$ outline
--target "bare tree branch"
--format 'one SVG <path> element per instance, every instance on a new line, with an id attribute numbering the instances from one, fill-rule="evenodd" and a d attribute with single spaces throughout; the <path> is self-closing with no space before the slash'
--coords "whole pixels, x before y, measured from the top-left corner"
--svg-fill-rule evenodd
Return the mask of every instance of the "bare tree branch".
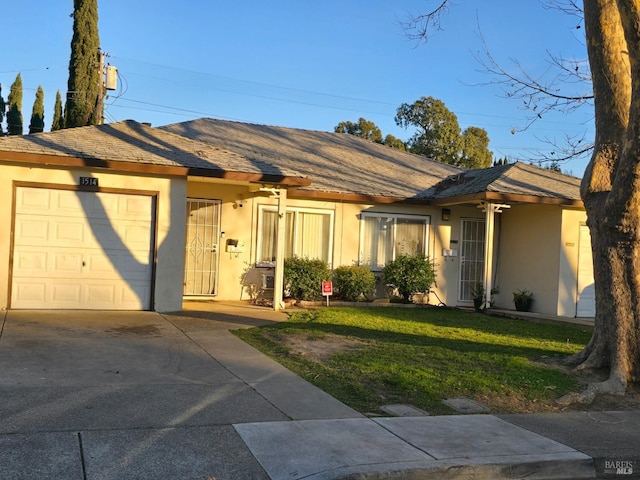
<path id="1" fill-rule="evenodd" d="M 430 12 L 425 14 L 411 15 L 409 19 L 404 22 L 399 22 L 408 39 L 415 41 L 418 43 L 426 43 L 431 29 L 441 30 L 441 19 L 443 15 L 447 13 L 450 0 L 442 0 L 439 6 Z"/>
<path id="2" fill-rule="evenodd" d="M 480 52 L 474 55 L 483 72 L 492 77 L 490 81 L 476 84 L 480 86 L 497 85 L 502 89 L 503 97 L 520 101 L 522 108 L 530 112 L 522 127 L 512 128 L 512 133 L 525 131 L 550 112 L 571 113 L 585 105 L 591 105 L 593 101 L 590 70 L 588 60 L 584 59 L 569 59 L 546 52 L 549 68 L 540 74 L 532 74 L 516 59 L 509 59 L 512 68 L 506 68 L 494 58 L 481 31 L 478 20 L 478 29 L 481 46 Z M 451 0 L 443 0 L 438 7 L 426 14 L 414 16 L 410 21 L 401 24 L 408 38 L 426 43 L 431 28 L 441 29 L 440 19 L 447 11 Z M 583 139 L 572 139 L 567 137 L 565 146 L 561 147 L 554 142 L 546 140 L 541 141 L 554 145 L 552 157 L 544 156 L 548 161 L 558 162 L 581 156 L 591 151 L 593 145 L 586 145 Z M 549 0 L 543 3 L 543 8 L 557 10 L 564 14 L 580 18 L 575 29 L 582 29 L 583 11 L 577 0 Z M 561 152 L 560 156 L 555 157 L 555 152 Z"/>

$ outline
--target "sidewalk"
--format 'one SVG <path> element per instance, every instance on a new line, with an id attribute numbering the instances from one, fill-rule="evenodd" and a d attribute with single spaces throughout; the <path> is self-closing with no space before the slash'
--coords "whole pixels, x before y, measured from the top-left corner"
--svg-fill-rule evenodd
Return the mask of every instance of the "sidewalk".
<path id="1" fill-rule="evenodd" d="M 612 478 L 639 478 L 640 412 L 496 416 L 472 415 L 366 418 L 241 341 L 227 330 L 282 320 L 281 314 L 264 309 L 246 309 L 234 304 L 190 307 L 180 314 L 162 315 L 149 312 L 0 312 L 0 479 L 52 478 L 69 480 L 124 479 L 280 480 L 473 478 L 478 479 L 575 479 L 605 476 L 615 470 Z M 623 462 L 632 462 L 633 475 L 621 475 Z"/>

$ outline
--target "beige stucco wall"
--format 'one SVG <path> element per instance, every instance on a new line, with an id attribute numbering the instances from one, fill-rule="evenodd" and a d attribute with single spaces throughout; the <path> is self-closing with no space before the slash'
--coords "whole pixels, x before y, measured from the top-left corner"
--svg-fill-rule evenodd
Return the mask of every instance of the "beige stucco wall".
<path id="1" fill-rule="evenodd" d="M 182 305 L 182 286 L 184 253 L 185 223 L 186 179 L 177 177 L 171 179 L 127 173 L 118 174 L 103 170 L 49 168 L 45 167 L 28 167 L 3 163 L 0 178 L 0 225 L 4 225 L 0 230 L 0 309 L 8 308 L 9 263 L 11 243 L 11 232 L 14 186 L 14 181 L 41 184 L 54 188 L 58 186 L 77 186 L 80 175 L 98 178 L 100 188 L 107 188 L 129 190 L 141 190 L 157 192 L 157 236 L 156 240 L 157 260 L 153 309 L 159 311 L 180 310 Z"/>
<path id="2" fill-rule="evenodd" d="M 255 265 L 257 254 L 257 233 L 260 206 L 277 206 L 278 199 L 265 192 L 258 192 L 246 185 L 225 184 L 192 179 L 188 186 L 188 198 L 219 199 L 222 203 L 221 212 L 221 230 L 226 236 L 221 241 L 218 270 L 217 300 L 246 300 L 250 298 L 249 293 L 243 286 L 243 277 Z M 364 204 L 356 204 L 347 202 L 303 199 L 291 197 L 286 200 L 288 207 L 328 210 L 333 212 L 333 246 L 331 256 L 332 267 L 343 265 L 351 265 L 357 262 L 359 257 L 360 215 L 363 211 L 370 211 L 392 213 L 412 213 L 422 215 L 432 215 L 433 209 L 423 207 L 375 206 Z M 245 244 L 244 252 L 236 253 L 224 252 L 227 239 L 236 239 Z M 243 198 L 243 207 L 239 208 L 236 203 L 239 198 Z"/>
<path id="3" fill-rule="evenodd" d="M 364 212 L 423 215 L 430 216 L 429 235 L 429 256 L 436 264 L 437 284 L 429 302 L 436 305 L 441 301 L 447 305 L 456 305 L 458 296 L 459 257 L 443 257 L 443 249 L 458 249 L 460 238 L 461 218 L 484 218 L 484 214 L 476 207 L 451 207 L 451 219 L 442 222 L 440 207 L 408 205 L 377 205 L 360 203 L 296 198 L 290 195 L 287 199 L 287 207 L 322 209 L 332 211 L 334 216 L 334 236 L 332 252 L 332 267 L 357 264 L 360 254 L 360 215 Z M 217 300 L 249 300 L 250 294 L 243 286 L 243 277 L 255 264 L 257 253 L 257 233 L 259 210 L 262 205 L 277 206 L 277 199 L 266 193 L 257 192 L 245 185 L 235 185 L 197 179 L 190 179 L 188 186 L 188 198 L 196 198 L 221 200 L 221 229 L 226 235 L 221 241 L 218 270 Z M 245 244 L 244 252 L 236 253 L 225 252 L 224 246 L 227 239 L 237 239 Z M 240 209 L 235 203 L 239 198 L 243 199 L 244 206 Z"/>
<path id="4" fill-rule="evenodd" d="M 533 292 L 533 300 L 532 311 L 557 315 L 561 237 L 562 210 L 559 206 L 537 205 L 515 205 L 502 213 L 500 219 L 499 258 L 497 268 L 497 283 L 500 288 L 500 293 L 496 298 L 496 307 L 513 309 L 512 291 L 526 289 Z"/>

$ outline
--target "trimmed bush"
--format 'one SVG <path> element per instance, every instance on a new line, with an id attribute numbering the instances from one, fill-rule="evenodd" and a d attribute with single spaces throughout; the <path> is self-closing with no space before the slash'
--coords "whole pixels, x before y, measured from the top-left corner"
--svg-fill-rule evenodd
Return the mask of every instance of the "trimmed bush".
<path id="1" fill-rule="evenodd" d="M 404 302 L 410 302 L 413 294 L 428 292 L 435 281 L 435 270 L 434 265 L 428 258 L 417 256 L 401 255 L 386 265 L 383 270 L 383 277 L 386 284 L 396 289 Z"/>
<path id="2" fill-rule="evenodd" d="M 309 301 L 322 299 L 322 282 L 331 280 L 332 275 L 328 267 L 327 263 L 321 260 L 296 257 L 285 259 L 284 264 L 284 290 L 285 296 L 290 296 L 297 300 Z"/>
<path id="3" fill-rule="evenodd" d="M 337 297 L 343 300 L 352 302 L 365 301 L 375 296 L 376 282 L 375 275 L 367 267 L 354 265 L 350 266 L 341 266 L 335 269 L 333 273 L 334 281 L 334 289 Z"/>

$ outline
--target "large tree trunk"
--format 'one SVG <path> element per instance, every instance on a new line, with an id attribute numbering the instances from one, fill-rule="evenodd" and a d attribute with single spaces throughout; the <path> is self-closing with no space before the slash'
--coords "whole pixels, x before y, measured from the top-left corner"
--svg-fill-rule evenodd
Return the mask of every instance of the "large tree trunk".
<path id="1" fill-rule="evenodd" d="M 624 394 L 629 383 L 640 381 L 640 93 L 640 0 L 584 0 L 584 11 L 587 43 L 593 83 L 596 124 L 595 149 L 582 181 L 581 193 L 586 209 L 592 242 L 596 300 L 596 314 L 594 332 L 591 340 L 584 350 L 567 360 L 583 370 L 609 369 L 608 381 L 593 384 L 582 394 L 564 399 L 570 401 L 590 402 L 598 392 Z"/>

